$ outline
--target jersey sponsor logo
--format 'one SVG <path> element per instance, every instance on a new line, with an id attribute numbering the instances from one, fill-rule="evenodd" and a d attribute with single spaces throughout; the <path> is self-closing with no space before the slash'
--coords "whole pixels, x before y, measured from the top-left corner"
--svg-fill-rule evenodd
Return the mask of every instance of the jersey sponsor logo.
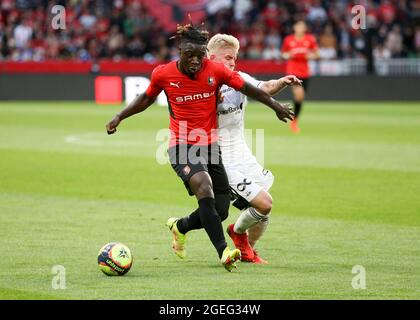
<path id="1" fill-rule="evenodd" d="M 294 48 L 290 51 L 294 54 L 302 54 L 306 53 L 308 48 L 304 47 L 298 47 Z"/>
<path id="2" fill-rule="evenodd" d="M 233 90 L 235 89 L 229 87 L 220 91 L 222 92 L 220 93 L 225 93 Z"/>
<path id="3" fill-rule="evenodd" d="M 217 112 L 218 115 L 223 115 L 232 113 L 239 110 L 243 110 L 242 109 L 243 104 L 242 103 L 238 106 L 232 107 L 227 108 L 226 110 L 222 110 Z"/>
<path id="4" fill-rule="evenodd" d="M 246 188 L 246 186 L 251 185 L 252 181 L 248 181 L 248 179 L 246 178 L 244 178 L 243 182 L 237 184 L 237 190 L 241 192 L 243 192 Z"/>
<path id="5" fill-rule="evenodd" d="M 215 94 L 214 90 L 213 92 L 208 92 L 191 95 L 189 95 L 178 97 L 175 98 L 177 102 L 185 102 L 199 100 L 208 98 L 214 95 Z"/>
<path id="6" fill-rule="evenodd" d="M 170 81 L 170 86 L 173 86 L 177 88 L 180 88 L 180 82 L 175 82 L 177 83 L 171 82 Z"/>

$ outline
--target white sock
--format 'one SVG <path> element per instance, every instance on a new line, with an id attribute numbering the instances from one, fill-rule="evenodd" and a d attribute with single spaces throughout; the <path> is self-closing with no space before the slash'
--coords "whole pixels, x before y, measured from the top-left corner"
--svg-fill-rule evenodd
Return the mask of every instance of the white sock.
<path id="1" fill-rule="evenodd" d="M 248 236 L 249 242 L 252 248 L 254 248 L 257 241 L 259 240 L 266 230 L 269 222 L 269 215 L 266 215 L 256 224 L 251 227 L 248 231 Z"/>
<path id="2" fill-rule="evenodd" d="M 256 224 L 262 219 L 266 216 L 262 214 L 257 211 L 254 208 L 250 207 L 246 209 L 242 211 L 242 212 L 238 218 L 234 226 L 234 232 L 241 234 L 245 233 L 248 229 Z"/>

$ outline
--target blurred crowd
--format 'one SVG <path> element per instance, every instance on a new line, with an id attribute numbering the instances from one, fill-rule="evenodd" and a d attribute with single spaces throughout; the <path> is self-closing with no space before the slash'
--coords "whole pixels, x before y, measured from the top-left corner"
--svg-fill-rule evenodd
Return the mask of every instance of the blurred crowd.
<path id="1" fill-rule="evenodd" d="M 252 59 L 279 60 L 283 38 L 292 32 L 293 22 L 299 19 L 305 19 L 308 25 L 308 30 L 316 36 L 320 49 L 321 59 L 333 59 L 366 57 L 370 54 L 377 58 L 420 57 L 420 0 L 362 0 L 358 1 L 340 0 L 259 0 L 219 0 L 207 1 L 203 0 L 194 8 L 205 11 L 205 24 L 211 35 L 219 32 L 233 34 L 241 41 L 241 58 Z M 104 58 L 116 60 L 127 59 L 143 59 L 150 62 L 176 59 L 178 52 L 175 44 L 170 38 L 174 30 L 164 30 L 158 18 L 151 14 L 145 2 L 141 0 L 67 0 L 59 1 L 37 0 L 0 0 L 0 60 L 25 61 L 29 60 L 38 61 L 54 59 L 96 60 Z M 66 29 L 55 30 L 51 24 L 53 16 L 50 9 L 55 5 L 63 5 L 66 10 Z M 352 27 L 352 7 L 357 4 L 362 4 L 366 9 L 366 29 L 356 29 Z"/>

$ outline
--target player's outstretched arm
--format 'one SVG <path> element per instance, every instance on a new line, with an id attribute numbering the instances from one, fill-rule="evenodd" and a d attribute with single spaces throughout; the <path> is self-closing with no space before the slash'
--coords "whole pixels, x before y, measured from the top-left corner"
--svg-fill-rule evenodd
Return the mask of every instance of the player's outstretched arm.
<path id="1" fill-rule="evenodd" d="M 287 119 L 293 120 L 294 114 L 289 104 L 281 104 L 273 99 L 272 100 L 271 96 L 264 91 L 254 86 L 247 82 L 246 81 L 244 85 L 240 91 L 245 95 L 262 103 L 274 110 L 278 118 L 283 122 L 287 122 Z"/>
<path id="2" fill-rule="evenodd" d="M 285 88 L 289 86 L 301 85 L 302 81 L 295 76 L 293 75 L 288 75 L 281 78 L 277 79 L 270 80 L 262 82 L 260 88 L 271 96 L 274 96 Z"/>
<path id="3" fill-rule="evenodd" d="M 152 105 L 156 98 L 152 98 L 143 93 L 137 97 L 125 108 L 121 112 L 114 116 L 114 118 L 106 125 L 106 129 L 108 134 L 112 134 L 116 132 L 117 127 L 121 121 L 133 115 L 141 112 L 147 109 L 151 105 Z"/>

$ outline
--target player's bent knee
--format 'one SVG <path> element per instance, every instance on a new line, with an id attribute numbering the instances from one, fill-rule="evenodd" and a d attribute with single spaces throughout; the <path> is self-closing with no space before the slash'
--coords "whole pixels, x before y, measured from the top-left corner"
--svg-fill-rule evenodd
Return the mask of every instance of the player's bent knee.
<path id="1" fill-rule="evenodd" d="M 272 206 L 272 200 L 269 200 L 267 198 L 267 200 L 263 202 L 261 206 L 258 209 L 257 207 L 257 211 L 261 213 L 262 214 L 267 215 L 271 212 Z M 269 198 L 271 199 L 271 197 Z"/>
<path id="2" fill-rule="evenodd" d="M 267 215 L 271 212 L 272 206 L 272 199 L 271 195 L 263 190 L 258 194 L 258 196 L 252 202 L 251 200 L 251 205 L 260 213 L 266 215 Z"/>
<path id="3" fill-rule="evenodd" d="M 195 194 L 198 199 L 209 197 L 213 198 L 214 196 L 212 182 L 210 177 L 208 173 L 206 172 L 198 172 L 192 176 L 189 182 L 189 184 L 193 193 Z"/>
<path id="4" fill-rule="evenodd" d="M 203 182 L 195 191 L 195 195 L 200 199 L 209 197 L 213 198 L 214 196 L 211 184 Z"/>

